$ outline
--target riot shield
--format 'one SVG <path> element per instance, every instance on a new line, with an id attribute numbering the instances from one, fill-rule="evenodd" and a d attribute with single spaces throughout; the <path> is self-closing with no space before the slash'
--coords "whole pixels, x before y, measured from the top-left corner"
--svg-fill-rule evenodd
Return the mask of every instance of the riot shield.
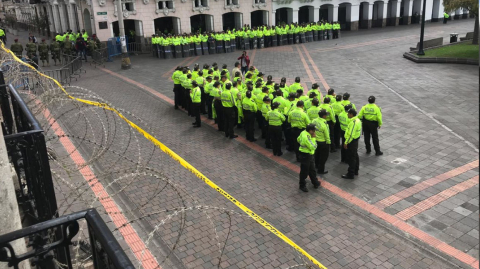
<path id="1" fill-rule="evenodd" d="M 318 41 L 318 32 L 319 31 L 315 30 L 313 32 L 313 39 L 314 41 Z"/>
<path id="2" fill-rule="evenodd" d="M 225 51 L 226 53 L 230 53 L 231 51 L 231 40 L 225 40 Z"/>
<path id="3" fill-rule="evenodd" d="M 293 34 L 289 34 L 287 35 L 288 39 L 288 44 L 293 44 L 293 39 L 294 41 Z"/>
<path id="4" fill-rule="evenodd" d="M 167 45 L 168 46 L 163 46 L 163 48 L 165 59 L 171 59 L 173 58 L 172 49 L 171 51 L 171 46 Z"/>
<path id="5" fill-rule="evenodd" d="M 189 44 L 189 56 L 194 56 L 195 52 L 195 47 L 194 43 L 190 43 L 192 44 Z"/>
<path id="6" fill-rule="evenodd" d="M 214 40 L 210 40 L 212 41 L 208 41 L 208 50 L 209 54 L 215 54 L 216 49 L 216 45 Z"/>
<path id="7" fill-rule="evenodd" d="M 288 39 L 287 35 L 286 34 L 282 34 L 282 45 L 287 45 L 288 43 L 287 39 Z"/>
<path id="8" fill-rule="evenodd" d="M 264 42 L 265 44 L 265 37 L 261 37 L 260 39 L 259 37 L 259 48 L 263 49 L 265 45 Z"/>
<path id="9" fill-rule="evenodd" d="M 253 38 L 253 49 L 257 48 L 257 38 Z"/>
<path id="10" fill-rule="evenodd" d="M 156 46 L 158 58 L 165 58 L 165 53 L 162 46 L 161 46 L 157 44 Z"/>
<path id="11" fill-rule="evenodd" d="M 197 56 L 201 56 L 202 54 L 202 47 L 200 43 L 195 43 L 195 55 Z"/>
<path id="12" fill-rule="evenodd" d="M 312 31 L 308 31 L 307 33 L 306 31 L 306 41 L 308 42 L 312 42 L 313 40 L 313 38 Z"/>
<path id="13" fill-rule="evenodd" d="M 190 50 L 189 48 L 189 44 L 185 44 L 183 45 L 182 46 L 182 53 L 184 58 L 187 57 L 189 57 Z"/>
<path id="14" fill-rule="evenodd" d="M 217 40 L 216 43 L 216 52 L 219 53 L 223 53 L 223 41 L 221 41 Z"/>
<path id="15" fill-rule="evenodd" d="M 176 45 L 175 48 L 175 57 L 177 58 L 181 58 L 182 56 L 182 49 L 181 45 Z"/>
<path id="16" fill-rule="evenodd" d="M 151 47 L 153 47 L 152 51 L 152 55 L 155 57 L 159 57 L 158 50 L 158 44 L 155 44 Z"/>
<path id="17" fill-rule="evenodd" d="M 337 31 L 337 38 L 340 38 L 341 34 L 341 30 L 339 28 Z"/>
<path id="18" fill-rule="evenodd" d="M 277 46 L 277 35 L 273 35 L 272 36 L 271 35 L 272 41 L 271 45 L 274 47 Z"/>
<path id="19" fill-rule="evenodd" d="M 250 48 L 250 44 L 248 36 L 247 38 L 243 38 L 242 47 L 243 45 L 242 49 L 244 50 L 248 50 Z"/>
<path id="20" fill-rule="evenodd" d="M 207 42 L 202 42 L 201 45 L 202 54 L 204 55 L 208 55 L 209 54 L 208 50 L 208 46 Z"/>
<path id="21" fill-rule="evenodd" d="M 237 44 L 236 40 L 232 40 L 231 45 L 231 52 L 235 52 L 236 50 Z"/>
<path id="22" fill-rule="evenodd" d="M 332 30 L 328 30 L 328 34 L 327 39 L 330 39 L 328 40 L 332 39 Z"/>
<path id="23" fill-rule="evenodd" d="M 300 41 L 301 43 L 305 43 L 306 41 L 305 33 L 300 33 Z"/>

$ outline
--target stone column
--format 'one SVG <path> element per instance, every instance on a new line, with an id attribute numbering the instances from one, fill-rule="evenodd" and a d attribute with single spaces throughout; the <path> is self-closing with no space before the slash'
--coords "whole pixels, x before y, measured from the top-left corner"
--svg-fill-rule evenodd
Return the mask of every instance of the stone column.
<path id="1" fill-rule="evenodd" d="M 313 9 L 314 15 L 313 13 L 314 22 L 318 22 L 319 20 L 319 7 L 314 7 Z"/>
<path id="2" fill-rule="evenodd" d="M 338 5 L 332 5 L 334 6 L 329 6 L 328 11 L 328 20 L 329 22 L 333 22 L 338 21 Z"/>
<path id="3" fill-rule="evenodd" d="M 347 23 L 351 24 L 349 25 L 350 31 L 357 31 L 359 27 L 359 14 L 360 6 L 357 4 L 351 4 L 351 6 L 347 7 Z"/>
<path id="4" fill-rule="evenodd" d="M 61 28 L 60 18 L 58 12 L 58 2 L 54 2 L 50 7 L 52 12 L 52 21 L 54 25 L 55 31 L 54 29 L 55 34 L 63 33 L 62 26 Z"/>
<path id="5" fill-rule="evenodd" d="M 392 20 L 394 20 L 394 26 L 398 26 L 399 24 L 399 20 L 400 14 L 401 4 L 400 0 L 397 0 L 397 1 L 393 3 L 392 8 L 391 17 L 392 15 Z"/>
<path id="6" fill-rule="evenodd" d="M 413 8 L 413 0 L 403 0 L 404 2 L 404 17 L 406 17 L 406 20 L 403 21 L 405 21 L 407 25 L 411 24 L 411 19 Z"/>
<path id="7" fill-rule="evenodd" d="M 73 1 L 69 1 L 67 4 L 66 3 L 69 20 L 70 29 L 71 29 L 73 33 L 76 33 L 78 31 L 76 22 L 75 9 L 75 2 L 72 0 Z"/>
<path id="8" fill-rule="evenodd" d="M 276 14 L 276 10 L 274 10 L 272 11 L 271 22 L 271 26 L 275 26 Z"/>
<path id="9" fill-rule="evenodd" d="M 296 9 L 293 9 L 292 16 L 292 23 L 298 23 L 298 11 L 300 10 Z"/>
<path id="10" fill-rule="evenodd" d="M 67 18 L 65 15 L 67 14 L 66 10 L 67 8 L 65 4 L 58 5 L 59 10 L 59 14 L 63 32 L 68 32 L 66 31 L 70 29 L 69 27 L 69 23 Z"/>
<path id="11" fill-rule="evenodd" d="M 379 10 L 378 12 L 382 14 L 382 28 L 386 27 L 387 18 L 388 6 L 388 0 L 386 3 L 384 0 L 383 5 L 381 3 L 379 6 Z"/>

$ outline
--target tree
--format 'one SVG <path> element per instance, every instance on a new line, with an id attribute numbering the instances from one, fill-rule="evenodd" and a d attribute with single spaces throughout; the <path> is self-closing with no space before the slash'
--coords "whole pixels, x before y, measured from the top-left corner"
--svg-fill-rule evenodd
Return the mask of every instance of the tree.
<path id="1" fill-rule="evenodd" d="M 469 12 L 469 14 L 473 14 L 475 17 L 474 33 L 473 40 L 472 44 L 477 45 L 479 44 L 479 16 L 478 18 L 479 12 L 479 1 L 477 0 L 443 0 L 443 2 L 444 8 L 446 12 L 452 12 L 460 8 L 467 9 Z"/>

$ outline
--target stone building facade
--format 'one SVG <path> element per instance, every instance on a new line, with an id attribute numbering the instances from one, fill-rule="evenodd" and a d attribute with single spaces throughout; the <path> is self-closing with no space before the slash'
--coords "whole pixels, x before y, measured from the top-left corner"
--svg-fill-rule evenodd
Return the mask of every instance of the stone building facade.
<path id="1" fill-rule="evenodd" d="M 402 24 L 419 23 L 423 0 L 267 0 L 172 0 L 168 1 L 154 0 L 122 0 L 122 11 L 117 10 L 116 0 L 41 0 L 36 6 L 38 11 L 48 13 L 51 33 L 62 33 L 71 28 L 75 32 L 85 28 L 89 35 L 95 33 L 103 41 L 118 34 L 118 16 L 123 16 L 125 23 L 126 34 L 137 39 L 148 37 L 157 32 L 167 33 L 188 33 L 199 30 L 220 31 L 248 24 L 252 26 L 264 25 L 275 25 L 283 22 L 287 23 L 298 22 L 311 22 L 320 20 L 339 21 L 343 30 L 355 30 L 376 27 L 396 26 Z M 441 0 L 427 0 L 426 21 L 437 21 L 443 18 L 443 6 Z M 457 19 L 468 17 L 467 11 L 457 10 L 451 14 L 452 18 Z"/>

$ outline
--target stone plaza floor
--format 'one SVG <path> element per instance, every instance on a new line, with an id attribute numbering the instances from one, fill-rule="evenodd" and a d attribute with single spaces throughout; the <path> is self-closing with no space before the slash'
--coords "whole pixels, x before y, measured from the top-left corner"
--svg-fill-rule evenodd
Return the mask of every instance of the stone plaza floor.
<path id="1" fill-rule="evenodd" d="M 418 43 L 419 25 L 411 25 L 342 33 L 341 39 L 248 51 L 252 64 L 278 82 L 281 77 L 287 77 L 290 84 L 297 75 L 307 87 L 316 82 L 320 84 L 322 95 L 331 87 L 338 93 L 348 92 L 358 109 L 367 103 L 368 96 L 374 95 L 383 113 L 384 124 L 379 132 L 383 156 L 366 155 L 362 137 L 359 144 L 360 166 L 359 176 L 352 180 L 341 179 L 348 166 L 340 162 L 339 152 L 330 154 L 326 167 L 329 173 L 321 177 L 323 188 L 305 193 L 298 190 L 298 164 L 293 153 L 285 152 L 282 157 L 275 157 L 260 138 L 256 143 L 246 142 L 244 130 L 235 128 L 239 138 L 230 140 L 216 130 L 210 120 L 204 118 L 202 128 L 191 128 L 192 119 L 183 111 L 173 109 L 173 83 L 169 78 L 177 65 L 227 64 L 230 71 L 241 52 L 167 60 L 154 58 L 150 55 L 131 56 L 132 70 L 121 70 L 119 58 L 101 67 L 84 66 L 86 73 L 71 85 L 85 88 L 114 106 L 128 112 L 125 116 L 145 129 L 223 189 L 273 225 L 328 268 L 478 268 L 479 248 L 478 123 L 478 66 L 449 64 L 416 64 L 403 58 L 402 54 Z M 137 150 L 155 161 L 155 168 L 177 186 L 155 196 L 157 182 L 153 179 L 133 181 L 124 187 L 116 181 L 122 194 L 113 198 L 130 220 L 137 219 L 142 225 L 134 225 L 142 240 L 168 215 L 149 215 L 171 207 L 199 205 L 220 208 L 207 218 L 187 214 L 183 220 L 165 225 L 155 235 L 165 251 L 156 251 L 153 245 L 148 246 L 162 268 L 287 268 L 303 262 L 288 245 L 250 219 L 225 212 L 237 209 L 230 202 L 160 150 L 154 152 L 148 143 L 140 142 Z M 469 19 L 451 22 L 426 24 L 426 39 L 442 37 L 447 44 L 450 32 L 462 35 L 473 30 L 474 21 Z M 187 197 L 181 203 L 176 200 L 176 188 Z M 127 133 L 117 132 L 122 141 L 130 141 Z M 110 162 L 109 169 L 120 169 L 121 163 Z M 81 131 L 80 126 L 64 126 L 69 131 Z M 103 164 L 95 168 L 95 172 L 102 173 Z M 175 246 L 170 254 L 165 254 L 171 246 Z M 224 247 L 219 256 L 218 244 Z M 82 154 L 89 154 L 89 149 L 83 149 Z M 140 152 L 130 158 L 140 158 Z"/>

